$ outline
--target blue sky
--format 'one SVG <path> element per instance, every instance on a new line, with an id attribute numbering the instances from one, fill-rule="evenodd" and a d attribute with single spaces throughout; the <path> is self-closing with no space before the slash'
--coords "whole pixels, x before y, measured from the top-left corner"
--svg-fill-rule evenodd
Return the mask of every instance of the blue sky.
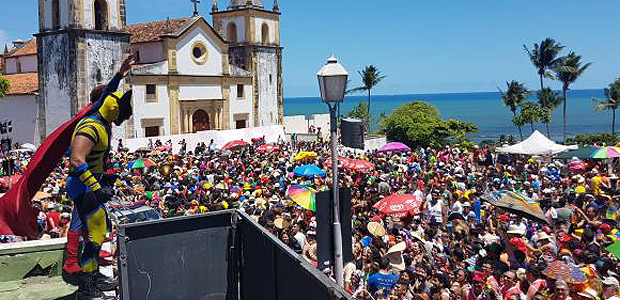
<path id="1" fill-rule="evenodd" d="M 497 87 L 503 87 L 505 80 L 520 80 L 533 89 L 538 86 L 536 75 L 522 49 L 523 43 L 529 45 L 551 36 L 582 56 L 585 61 L 595 63 L 573 87 L 577 89 L 603 87 L 620 75 L 620 42 L 617 31 L 620 26 L 620 0 L 578 1 L 554 0 L 514 0 L 510 1 L 482 0 L 471 1 L 443 0 L 426 1 L 392 0 L 375 1 L 365 0 L 280 0 L 282 45 L 284 49 L 284 74 L 285 96 L 316 96 L 318 92 L 315 74 L 330 54 L 335 54 L 352 74 L 352 84 L 357 85 L 360 80 L 356 71 L 368 64 L 375 64 L 387 77 L 374 93 L 383 94 L 495 91 Z M 37 30 L 37 1 L 4 1 L 0 21 L 0 44 L 18 38 L 27 39 Z M 189 0 L 128 0 L 128 23 L 134 23 L 190 15 L 193 9 Z M 200 11 L 205 12 L 210 8 L 211 0 L 203 0 Z M 547 81 L 553 88 L 559 88 L 559 83 Z M 219 0 L 221 9 L 229 0 Z M 270 9 L 273 0 L 263 0 Z"/>

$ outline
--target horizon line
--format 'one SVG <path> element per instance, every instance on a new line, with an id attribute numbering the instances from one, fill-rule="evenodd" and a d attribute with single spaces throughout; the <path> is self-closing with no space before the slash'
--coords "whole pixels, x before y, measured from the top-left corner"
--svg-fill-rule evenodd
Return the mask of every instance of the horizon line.
<path id="1" fill-rule="evenodd" d="M 391 96 L 414 95 L 446 95 L 455 94 L 453 95 L 460 94 L 471 94 L 494 93 L 499 93 L 499 91 L 479 91 L 475 92 L 448 92 L 440 93 L 442 92 L 420 93 L 408 93 L 386 94 L 373 94 L 372 97 L 379 96 Z M 588 91 L 599 90 L 601 91 L 605 88 L 584 88 L 582 89 L 569 89 L 569 91 Z M 318 98 L 321 96 L 291 96 L 289 97 L 282 97 L 285 98 Z M 358 95 L 345 95 L 345 97 L 354 97 L 359 96 L 366 97 L 368 96 L 361 93 Z M 560 90 L 554 89 L 554 91 L 559 92 L 563 91 L 561 89 Z M 538 91 L 537 89 L 532 91 Z"/>

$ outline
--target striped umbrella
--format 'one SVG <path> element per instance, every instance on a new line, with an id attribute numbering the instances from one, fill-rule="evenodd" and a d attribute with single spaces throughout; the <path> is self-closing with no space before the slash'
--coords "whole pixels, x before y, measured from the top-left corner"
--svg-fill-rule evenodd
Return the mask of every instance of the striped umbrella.
<path id="1" fill-rule="evenodd" d="M 496 206 L 505 210 L 519 215 L 525 218 L 543 223 L 547 223 L 546 218 L 538 202 L 530 198 L 525 195 L 506 190 L 501 191 L 494 191 L 487 193 L 482 196 L 482 199 Z"/>
<path id="2" fill-rule="evenodd" d="M 590 154 L 590 158 L 603 159 L 618 157 L 620 157 L 620 148 L 618 147 L 603 147 L 598 149 L 597 149 Z"/>

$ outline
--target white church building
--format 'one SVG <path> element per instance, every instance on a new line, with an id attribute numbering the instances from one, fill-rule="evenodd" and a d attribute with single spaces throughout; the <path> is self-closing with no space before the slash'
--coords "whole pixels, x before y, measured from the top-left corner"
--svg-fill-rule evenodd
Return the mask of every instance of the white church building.
<path id="1" fill-rule="evenodd" d="M 161 20 L 145 23 L 126 25 L 125 0 L 39 0 L 39 31 L 35 43 L 38 62 L 34 70 L 27 70 L 38 74 L 38 90 L 31 93 L 36 96 L 36 107 L 30 108 L 29 113 L 36 112 L 38 126 L 27 132 L 38 132 L 42 139 L 88 104 L 90 90 L 98 84 L 107 83 L 118 69 L 124 57 L 133 52 L 138 62 L 119 89 L 133 89 L 134 116 L 122 127 L 115 130 L 115 137 L 137 138 L 192 133 L 211 130 L 225 130 L 283 124 L 282 61 L 279 28 L 279 9 L 276 0 L 271 10 L 267 10 L 260 0 L 231 0 L 225 9 L 220 9 L 215 1 L 211 9 L 213 25 L 200 15 L 185 18 Z M 4 99 L 0 99 L 0 112 L 4 104 Z"/>

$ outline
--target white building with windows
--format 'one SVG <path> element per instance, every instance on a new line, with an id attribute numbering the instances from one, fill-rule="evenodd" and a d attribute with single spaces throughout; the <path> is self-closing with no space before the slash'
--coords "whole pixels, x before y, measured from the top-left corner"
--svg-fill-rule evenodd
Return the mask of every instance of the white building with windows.
<path id="1" fill-rule="evenodd" d="M 260 0 L 231 0 L 226 9 L 220 10 L 215 1 L 211 9 L 213 25 L 201 16 L 126 25 L 125 0 L 40 0 L 39 4 L 38 69 L 38 131 L 43 138 L 88 104 L 90 90 L 98 84 L 107 83 L 118 69 L 123 58 L 133 52 L 138 63 L 121 86 L 122 90 L 133 89 L 134 115 L 123 127 L 115 130 L 116 137 L 135 138 L 191 133 L 210 130 L 225 130 L 283 124 L 282 61 L 279 28 L 279 9 L 276 0 L 271 10 L 267 10 Z"/>

